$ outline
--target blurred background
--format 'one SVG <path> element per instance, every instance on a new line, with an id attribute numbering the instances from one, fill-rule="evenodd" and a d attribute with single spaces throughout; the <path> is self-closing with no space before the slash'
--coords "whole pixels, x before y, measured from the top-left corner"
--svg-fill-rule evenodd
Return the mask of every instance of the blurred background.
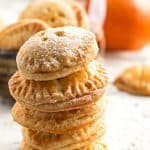
<path id="1" fill-rule="evenodd" d="M 149 150 L 150 146 L 150 111 L 149 106 L 150 104 L 149 97 L 135 96 L 118 91 L 113 85 L 114 79 L 126 68 L 136 64 L 149 64 L 150 60 L 150 0 L 77 0 L 85 10 L 88 16 L 89 22 L 89 30 L 93 31 L 96 35 L 100 50 L 98 60 L 103 62 L 106 66 L 108 70 L 110 78 L 110 84 L 108 88 L 108 97 L 109 101 L 108 106 L 108 111 L 106 115 L 108 124 L 108 141 L 109 145 L 108 150 Z M 11 106 L 14 104 L 10 97 L 7 86 L 7 82 L 9 78 L 16 69 L 15 58 L 17 52 L 19 48 L 14 51 L 8 50 L 4 47 L 0 47 L 0 97 L 1 95 L 0 104 L 0 149 L 11 150 L 16 150 L 21 138 L 20 129 L 12 120 L 10 114 Z M 0 0 L 0 40 L 1 40 L 3 32 L 8 26 L 18 22 L 18 19 L 21 13 L 28 4 L 37 0 Z"/>

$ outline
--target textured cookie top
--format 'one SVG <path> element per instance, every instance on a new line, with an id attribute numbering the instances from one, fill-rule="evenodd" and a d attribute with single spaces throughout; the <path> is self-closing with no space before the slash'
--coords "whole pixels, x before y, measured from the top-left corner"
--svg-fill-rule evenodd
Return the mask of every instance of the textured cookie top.
<path id="1" fill-rule="evenodd" d="M 90 102 L 95 101 L 92 99 L 93 92 L 99 89 L 103 92 L 108 82 L 107 74 L 105 70 L 102 66 L 95 62 L 91 62 L 87 67 L 83 69 L 64 78 L 48 81 L 41 81 L 27 80 L 22 77 L 18 72 L 13 75 L 9 81 L 9 87 L 11 94 L 15 99 L 21 103 L 29 104 L 29 105 L 33 106 L 33 105 L 37 107 L 38 105 L 47 104 L 52 104 L 64 102 L 70 104 L 70 100 L 75 99 L 76 99 L 76 103 L 79 103 L 79 98 L 88 95 L 90 98 Z"/>
<path id="2" fill-rule="evenodd" d="M 20 17 L 20 19 L 37 18 L 43 20 L 48 23 L 51 27 L 59 27 L 69 25 L 77 26 L 77 22 L 75 14 L 69 5 L 62 0 L 37 0 L 39 1 L 34 1 L 29 4 L 21 14 Z"/>
<path id="3" fill-rule="evenodd" d="M 37 19 L 29 19 L 31 20 L 26 19 L 24 20 L 22 20 L 8 26 L 4 28 L 0 32 L 0 48 L 6 49 L 9 50 L 19 50 L 19 49 L 27 39 L 29 39 L 31 36 L 40 31 L 49 28 L 49 27 L 44 21 Z"/>
<path id="4" fill-rule="evenodd" d="M 134 94 L 139 95 L 145 95 L 149 96 L 150 94 L 150 66 L 148 65 L 136 65 L 132 66 L 123 71 L 116 79 L 114 83 L 117 88 L 124 91 Z"/>
<path id="5" fill-rule="evenodd" d="M 49 29 L 45 30 L 38 33 L 29 39 L 21 48 L 17 56 L 17 64 L 18 68 L 21 73 L 26 79 L 43 80 L 52 80 L 54 79 L 63 77 L 68 75 L 81 69 L 96 57 L 98 50 L 97 44 L 95 39 L 95 35 L 91 32 L 80 28 L 74 27 L 59 27 L 61 28 Z"/>

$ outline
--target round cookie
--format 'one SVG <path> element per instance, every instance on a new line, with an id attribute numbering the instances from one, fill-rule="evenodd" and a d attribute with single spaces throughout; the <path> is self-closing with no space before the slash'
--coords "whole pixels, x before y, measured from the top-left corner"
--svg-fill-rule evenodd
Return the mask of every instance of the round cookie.
<path id="1" fill-rule="evenodd" d="M 107 150 L 107 148 L 105 144 L 101 143 L 101 142 L 99 139 L 97 140 L 92 143 L 91 143 L 88 145 L 84 147 L 77 149 L 74 150 Z M 25 143 L 24 139 L 21 144 L 21 148 L 19 149 L 24 150 L 38 150 L 36 149 L 30 145 L 29 145 L 26 143 Z"/>
<path id="2" fill-rule="evenodd" d="M 54 113 L 39 112 L 37 111 L 27 109 L 18 103 L 15 104 L 12 110 L 12 115 L 15 121 L 19 123 L 21 125 L 28 128 L 35 130 L 39 130 L 43 132 L 45 132 L 57 134 L 65 134 L 69 132 L 75 132 L 75 131 L 85 127 L 94 122 L 102 116 L 104 112 L 106 106 L 105 96 L 104 98 L 97 103 L 98 104 L 92 104 L 89 106 L 85 108 L 74 110 L 60 112 Z"/>
<path id="3" fill-rule="evenodd" d="M 115 85 L 118 89 L 123 91 L 126 92 L 136 95 L 150 96 L 150 65 L 136 65 L 132 66 L 123 71 L 116 79 L 114 82 Z"/>
<path id="4" fill-rule="evenodd" d="M 75 14 L 71 8 L 65 1 L 61 0 L 38 0 L 30 3 L 24 10 L 21 14 L 20 17 L 20 19 L 31 19 L 36 18 L 40 19 L 44 21 L 50 25 L 50 27 L 58 27 L 71 25 L 76 26 L 77 24 L 76 18 Z"/>
<path id="5" fill-rule="evenodd" d="M 83 128 L 75 132 L 66 134 L 51 134 L 38 131 L 31 130 L 27 128 L 23 128 L 23 137 L 26 143 L 40 150 L 59 150 L 57 149 L 66 150 L 71 150 L 78 149 L 84 147 L 90 143 L 94 141 L 103 135 L 105 129 L 104 124 L 102 121 L 98 120 L 98 121 L 93 124 L 92 124 L 85 128 Z"/>
<path id="6" fill-rule="evenodd" d="M 32 37 L 23 45 L 18 53 L 16 61 L 17 61 L 17 65 L 18 69 L 24 78 L 31 80 L 43 81 L 46 80 L 52 80 L 57 78 L 61 78 L 80 70 L 96 57 L 98 50 L 97 44 L 95 39 L 95 35 L 91 32 L 80 28 L 74 27 L 60 27 L 62 28 L 49 29 L 42 31 L 38 33 Z"/>
<path id="7" fill-rule="evenodd" d="M 0 48 L 8 50 L 19 50 L 19 49 L 24 43 L 30 37 L 36 33 L 42 30 L 49 28 L 49 26 L 44 22 L 38 19 L 31 19 L 29 20 L 22 20 L 16 23 L 10 25 L 6 27 L 2 30 L 0 32 Z"/>
<path id="8" fill-rule="evenodd" d="M 96 101 L 98 101 L 103 94 L 105 90 L 105 88 L 108 82 L 107 74 L 105 70 L 101 65 L 96 62 L 92 62 L 87 66 L 83 69 L 68 76 L 67 77 L 55 80 L 45 81 L 41 81 L 27 80 L 23 78 L 19 72 L 17 72 L 13 75 L 9 81 L 9 89 L 11 94 L 14 98 L 14 99 L 27 108 L 44 112 L 55 112 L 71 110 L 85 107 L 90 104 Z"/>

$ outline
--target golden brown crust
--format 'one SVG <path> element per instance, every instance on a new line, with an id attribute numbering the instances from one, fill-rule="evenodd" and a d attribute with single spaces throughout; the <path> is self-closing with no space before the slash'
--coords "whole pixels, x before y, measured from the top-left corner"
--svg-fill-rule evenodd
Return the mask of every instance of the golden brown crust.
<path id="1" fill-rule="evenodd" d="M 39 131 L 35 131 L 25 128 L 23 128 L 23 137 L 26 143 L 40 150 L 59 150 L 57 149 L 66 150 L 72 150 L 80 148 L 85 146 L 94 141 L 100 137 L 104 134 L 104 124 L 102 120 L 100 122 L 100 120 L 93 124 L 92 124 L 85 128 L 83 128 L 75 132 L 66 134 L 52 134 L 44 133 Z"/>
<path id="2" fill-rule="evenodd" d="M 95 58 L 98 52 L 98 49 L 94 34 L 93 33 L 83 29 L 75 27 L 60 27 L 62 28 L 49 29 L 38 33 L 28 40 L 21 48 L 17 56 L 17 65 L 18 69 L 21 73 L 24 78 L 31 80 L 39 80 L 37 81 L 51 80 L 64 77 L 72 73 L 82 69 L 85 66 Z"/>
<path id="3" fill-rule="evenodd" d="M 6 27 L 2 30 L 0 32 L 0 48 L 3 48 L 9 50 L 19 50 L 19 49 L 23 44 L 26 40 L 34 34 L 40 31 L 48 28 L 48 25 L 44 22 L 40 20 L 36 19 L 32 19 L 28 20 L 23 20 L 18 22 L 14 24 L 12 24 Z"/>
<path id="4" fill-rule="evenodd" d="M 48 23 L 51 27 L 58 27 L 70 25 L 76 26 L 77 24 L 76 17 L 73 11 L 70 7 L 70 6 L 65 3 L 64 1 L 60 0 L 37 0 L 39 1 L 34 1 L 28 5 L 22 13 L 21 12 L 20 19 L 35 18 L 37 18 L 43 20 Z"/>
<path id="5" fill-rule="evenodd" d="M 137 66 L 132 66 L 128 68 L 118 77 L 117 78 L 114 83 L 117 88 L 126 92 L 137 95 L 145 95 L 149 96 L 150 94 L 150 66 L 146 65 L 135 65 Z"/>
<path id="6" fill-rule="evenodd" d="M 87 29 L 89 29 L 89 22 L 87 14 L 85 11 L 85 10 L 79 3 L 74 0 L 65 0 L 67 3 L 68 4 L 70 5 L 74 12 L 76 17 L 77 22 L 77 26 L 80 27 Z"/>
<path id="7" fill-rule="evenodd" d="M 99 139 L 97 140 L 92 143 L 91 143 L 85 147 L 80 148 L 78 149 L 74 149 L 77 150 L 107 150 L 107 148 L 105 144 L 101 143 L 101 142 Z M 38 150 L 36 149 L 30 145 L 26 143 L 25 143 L 24 139 L 21 144 L 21 149 L 19 150 Z"/>
<path id="8" fill-rule="evenodd" d="M 51 112 L 69 110 L 80 108 L 96 101 L 101 97 L 104 91 L 108 81 L 107 74 L 104 68 L 99 64 L 95 62 L 92 62 L 85 68 L 80 71 L 79 71 L 64 78 L 59 79 L 50 81 L 41 81 L 27 80 L 22 77 L 19 72 L 15 73 L 8 82 L 11 95 L 20 103 L 30 109 L 38 110 L 40 111 Z"/>
<path id="9" fill-rule="evenodd" d="M 12 110 L 12 115 L 15 121 L 16 121 L 23 126 L 34 130 L 40 130 L 40 131 L 52 133 L 57 134 L 65 134 L 69 132 L 75 132 L 75 131 L 85 127 L 94 122 L 103 115 L 105 108 L 106 103 L 104 97 L 103 100 L 102 100 L 96 104 L 91 105 L 82 109 L 67 111 L 54 113 L 50 113 L 40 112 L 32 110 L 27 109 L 17 103 L 14 106 Z"/>
<path id="10" fill-rule="evenodd" d="M 1 31 L 4 27 L 4 24 L 2 20 L 1 19 L 0 17 L 0 29 Z"/>

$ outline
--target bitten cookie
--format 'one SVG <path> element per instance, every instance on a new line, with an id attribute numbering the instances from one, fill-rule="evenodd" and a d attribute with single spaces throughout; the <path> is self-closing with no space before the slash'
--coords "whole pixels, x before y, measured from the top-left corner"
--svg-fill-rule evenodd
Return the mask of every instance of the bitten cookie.
<path id="1" fill-rule="evenodd" d="M 64 77 L 75 72 L 80 70 L 83 68 L 90 62 L 95 58 L 98 52 L 98 47 L 95 39 L 95 35 L 91 32 L 80 28 L 74 27 L 60 27 L 62 28 L 49 29 L 40 32 L 31 37 L 21 48 L 18 53 L 16 60 L 17 62 L 17 66 L 19 71 L 25 79 L 41 81 L 47 80 L 51 80 Z"/>

